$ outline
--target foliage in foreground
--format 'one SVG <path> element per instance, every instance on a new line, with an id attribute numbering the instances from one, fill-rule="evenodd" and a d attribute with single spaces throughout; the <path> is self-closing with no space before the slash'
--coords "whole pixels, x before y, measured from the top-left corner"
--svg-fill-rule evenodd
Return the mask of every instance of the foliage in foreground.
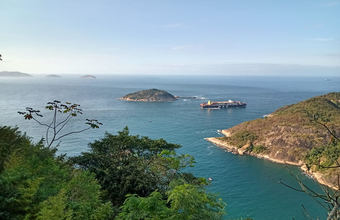
<path id="1" fill-rule="evenodd" d="M 156 219 L 154 220 L 169 219 L 221 219 L 224 214 L 225 216 L 225 204 L 221 199 L 217 199 L 216 195 L 207 193 L 204 187 L 200 186 L 196 186 L 184 183 L 181 181 L 175 181 L 170 184 L 171 185 L 170 189 L 166 193 L 169 199 L 164 200 L 162 195 L 157 191 L 153 192 L 149 197 L 141 197 L 134 195 L 129 196 L 122 207 L 122 211 L 119 216 L 119 219 Z"/>
<path id="2" fill-rule="evenodd" d="M 188 155 L 177 155 L 173 150 L 178 149 L 179 145 L 167 143 L 163 140 L 152 140 L 146 137 L 130 136 L 127 127 L 117 135 L 106 134 L 103 139 L 90 144 L 91 150 L 69 160 L 65 159 L 65 156 L 55 156 L 56 149 L 44 146 L 42 142 L 34 144 L 16 128 L 0 127 L 0 155 L 1 159 L 0 182 L 0 219 L 99 219 L 111 219 L 115 218 L 124 219 L 221 219 L 226 214 L 224 209 L 225 203 L 215 195 L 206 192 L 207 181 L 203 178 L 198 178 L 188 172 L 184 172 L 183 168 L 193 166 L 194 158 Z M 69 164 L 76 163 L 77 169 Z"/>
<path id="3" fill-rule="evenodd" d="M 215 196 L 206 192 L 206 186 L 208 183 L 205 178 L 197 178 L 191 173 L 182 171 L 184 168 L 193 166 L 195 162 L 193 158 L 189 155 L 177 155 L 174 150 L 182 146 L 169 143 L 162 139 L 154 140 L 144 137 L 129 135 L 129 131 L 127 127 L 122 131 L 117 133 L 119 135 L 106 134 L 104 138 L 89 144 L 90 152 L 84 152 L 79 156 L 71 158 L 72 162 L 81 169 L 95 173 L 97 179 L 105 192 L 106 198 L 112 202 L 115 207 L 119 207 L 123 212 L 119 215 L 121 219 L 220 219 L 225 214 L 224 209 L 224 203 Z"/>
<path id="4" fill-rule="evenodd" d="M 88 172 L 80 172 L 71 167 L 61 158 L 55 156 L 56 149 L 45 147 L 42 143 L 32 144 L 26 136 L 20 134 L 16 128 L 0 127 L 0 148 L 2 153 L 1 158 L 3 162 L 3 170 L 0 170 L 0 219 L 87 219 L 105 219 L 109 218 L 112 212 L 111 204 L 102 202 L 100 198 L 100 187 L 93 175 Z M 10 137 L 12 142 L 7 142 Z"/>

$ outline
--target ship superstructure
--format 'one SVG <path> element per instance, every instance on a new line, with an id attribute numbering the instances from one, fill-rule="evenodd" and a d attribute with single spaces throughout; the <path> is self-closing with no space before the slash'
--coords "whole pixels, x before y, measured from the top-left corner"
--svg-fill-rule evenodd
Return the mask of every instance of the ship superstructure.
<path id="1" fill-rule="evenodd" d="M 246 107 L 247 104 L 245 102 L 235 101 L 230 100 L 228 101 L 224 101 L 216 102 L 208 101 L 208 103 L 202 103 L 199 105 L 203 108 L 216 108 L 220 109 L 221 108 L 238 107 Z"/>

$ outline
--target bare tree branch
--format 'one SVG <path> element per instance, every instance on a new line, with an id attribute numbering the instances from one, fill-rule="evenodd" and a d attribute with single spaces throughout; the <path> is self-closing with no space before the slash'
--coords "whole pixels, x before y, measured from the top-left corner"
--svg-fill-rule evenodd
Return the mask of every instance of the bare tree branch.
<path id="1" fill-rule="evenodd" d="M 89 128 L 86 128 L 82 130 L 78 131 L 70 132 L 59 137 L 54 140 L 57 141 L 64 137 L 68 136 L 69 135 L 83 132 L 90 129 L 92 127 L 87 127 Z"/>
<path id="2" fill-rule="evenodd" d="M 322 123 L 317 120 L 317 116 L 315 115 L 313 115 L 313 118 L 316 123 L 320 125 L 321 125 L 326 128 L 326 129 L 333 137 L 334 138 L 338 141 L 340 141 L 340 139 L 329 129 L 326 125 Z"/>
<path id="3" fill-rule="evenodd" d="M 78 104 L 72 104 L 68 102 L 64 104 L 57 100 L 52 101 L 54 102 L 48 102 L 45 108 L 49 110 L 53 111 L 53 116 L 50 124 L 43 123 L 36 119 L 36 116 L 43 117 L 39 110 L 34 110 L 33 108 L 27 107 L 25 112 L 17 112 L 25 116 L 23 117 L 28 120 L 32 119 L 40 125 L 46 127 L 47 127 L 46 132 L 46 144 L 49 148 L 56 141 L 60 140 L 60 139 L 69 135 L 83 132 L 91 128 L 99 128 L 99 125 L 103 125 L 99 121 L 92 119 L 86 119 L 87 128 L 77 131 L 69 132 L 60 136 L 57 135 L 65 128 L 65 126 L 69 123 L 72 118 L 77 116 L 78 114 L 82 114 L 82 109 L 80 109 Z M 58 122 L 57 117 L 58 119 L 58 113 L 65 114 L 69 114 L 65 118 Z"/>

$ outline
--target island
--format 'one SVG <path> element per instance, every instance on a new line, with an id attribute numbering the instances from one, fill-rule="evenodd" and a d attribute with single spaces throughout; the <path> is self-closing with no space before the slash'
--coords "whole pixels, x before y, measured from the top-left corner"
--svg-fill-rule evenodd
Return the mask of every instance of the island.
<path id="1" fill-rule="evenodd" d="M 177 99 L 171 94 L 163 90 L 154 89 L 150 89 L 148 90 L 144 90 L 128 94 L 118 99 L 121 99 L 119 100 L 131 101 L 150 102 L 165 102 L 176 101 Z"/>
<path id="2" fill-rule="evenodd" d="M 1 72 L 0 73 L 0 77 L 33 77 L 33 76 L 29 74 L 16 71 L 3 71 Z"/>
<path id="3" fill-rule="evenodd" d="M 58 77 L 62 77 L 60 75 L 52 74 L 45 76 L 47 77 L 54 78 Z"/>
<path id="4" fill-rule="evenodd" d="M 316 97 L 294 104 L 283 107 L 268 115 L 264 118 L 257 119 L 245 122 L 225 130 L 220 131 L 225 137 L 214 137 L 205 139 L 235 154 L 242 155 L 246 154 L 270 160 L 274 162 L 300 166 L 303 171 L 311 177 L 316 179 L 320 183 L 334 188 L 337 184 L 337 177 L 340 173 L 340 168 L 328 168 L 339 165 L 340 155 L 340 141 L 335 139 L 340 136 L 340 92 L 334 92 L 328 94 Z"/>
<path id="5" fill-rule="evenodd" d="M 83 75 L 85 76 L 81 76 L 80 78 L 87 79 L 96 79 L 96 77 L 92 75 Z"/>

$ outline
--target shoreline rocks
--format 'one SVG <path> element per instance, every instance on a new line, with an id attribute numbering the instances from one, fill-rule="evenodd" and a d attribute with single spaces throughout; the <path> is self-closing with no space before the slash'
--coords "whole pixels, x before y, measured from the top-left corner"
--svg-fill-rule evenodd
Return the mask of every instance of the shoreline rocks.
<path id="1" fill-rule="evenodd" d="M 301 161 L 297 162 L 299 163 L 283 160 L 276 159 L 264 154 L 256 154 L 252 152 L 249 153 L 245 148 L 238 148 L 218 139 L 219 138 L 211 137 L 210 138 L 206 138 L 204 139 L 214 144 L 219 147 L 227 150 L 227 151 L 236 155 L 248 155 L 257 157 L 261 159 L 265 159 L 275 163 L 297 166 L 304 172 L 309 176 L 311 177 L 319 183 L 333 189 L 337 189 L 337 187 L 330 183 L 326 181 L 323 174 L 319 172 L 313 172 L 309 170 L 308 169 L 306 165 L 306 164 Z M 226 132 L 225 133 L 228 135 L 230 135 L 230 133 Z"/>

